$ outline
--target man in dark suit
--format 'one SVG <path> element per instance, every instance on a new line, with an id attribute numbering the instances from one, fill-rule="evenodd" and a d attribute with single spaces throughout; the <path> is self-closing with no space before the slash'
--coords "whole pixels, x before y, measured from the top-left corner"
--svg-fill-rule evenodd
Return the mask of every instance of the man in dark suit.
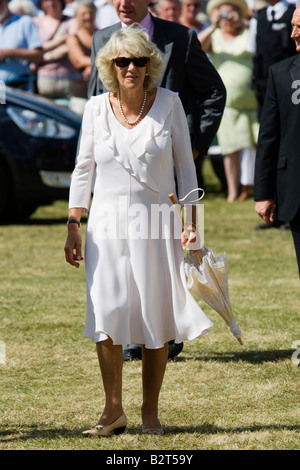
<path id="1" fill-rule="evenodd" d="M 194 157 L 205 156 L 219 126 L 226 100 L 226 91 L 220 77 L 202 49 L 200 44 L 194 32 L 177 23 L 166 21 L 151 15 L 148 11 L 148 4 L 150 0 L 112 0 L 121 22 L 96 32 L 93 38 L 91 60 L 93 64 L 98 51 L 109 39 L 114 31 L 125 25 L 137 22 L 148 31 L 150 38 L 164 54 L 163 72 L 157 85 L 178 92 L 185 110 L 189 126 L 194 152 Z M 107 91 L 99 79 L 96 69 L 93 65 L 91 73 L 88 93 L 90 97 Z"/>
<path id="2" fill-rule="evenodd" d="M 267 0 L 269 5 L 255 12 L 254 17 L 251 21 L 251 34 L 255 35 L 255 52 L 253 62 L 253 84 L 259 104 L 259 119 L 265 97 L 269 67 L 275 63 L 295 55 L 295 48 L 294 43 L 290 36 L 291 32 L 291 22 L 295 7 L 293 4 L 289 4 L 284 0 Z"/>
<path id="3" fill-rule="evenodd" d="M 148 10 L 149 0 L 112 0 L 120 22 L 107 28 L 97 31 L 93 37 L 91 58 L 92 68 L 88 93 L 89 97 L 100 94 L 107 91 L 99 79 L 96 68 L 94 64 L 96 55 L 99 49 L 104 46 L 114 32 L 120 28 L 136 22 L 146 29 L 150 38 L 159 48 L 163 53 L 164 60 L 163 65 L 163 72 L 157 85 L 179 93 L 186 115 L 189 127 L 199 186 L 202 186 L 202 179 L 201 165 L 202 157 L 206 155 L 209 147 L 218 129 L 222 116 L 226 99 L 226 90 L 220 77 L 202 49 L 195 33 L 182 25 L 151 16 Z M 137 345 L 132 345 L 124 351 L 124 359 L 141 358 L 141 347 Z M 174 342 L 169 342 L 169 357 L 173 357 L 181 351 L 183 344 L 175 345 Z"/>
<path id="4" fill-rule="evenodd" d="M 298 266 L 300 275 L 300 193 L 299 189 L 300 173 L 300 33 L 300 1 L 298 0 L 292 19 L 292 31 L 291 36 L 296 44 L 296 55 L 277 63 L 270 67 L 266 96 L 263 108 L 257 149 L 254 188 L 255 209 L 265 222 L 272 222 L 276 214 L 280 220 L 290 223 L 296 251 Z"/>
<path id="5" fill-rule="evenodd" d="M 291 21 L 295 9 L 295 5 L 289 3 L 285 0 L 267 0 L 268 5 L 264 8 L 256 10 L 250 22 L 250 28 L 252 40 L 255 45 L 253 52 L 255 52 L 253 63 L 253 85 L 258 101 L 258 117 L 260 122 L 262 109 L 266 93 L 268 74 L 269 69 L 271 65 L 292 56 L 296 54 L 294 41 L 291 37 Z M 276 218 L 271 223 L 265 224 L 259 224 L 254 228 L 257 230 L 275 228 L 282 230 L 288 229 L 289 225 Z"/>

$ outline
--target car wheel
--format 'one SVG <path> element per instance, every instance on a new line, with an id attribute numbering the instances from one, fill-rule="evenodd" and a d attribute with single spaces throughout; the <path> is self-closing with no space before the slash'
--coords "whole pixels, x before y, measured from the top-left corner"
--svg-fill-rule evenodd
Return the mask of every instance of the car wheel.
<path id="1" fill-rule="evenodd" d="M 6 216 L 5 211 L 7 210 L 9 198 L 9 177 L 8 173 L 3 164 L 0 163 L 0 220 L 3 220 Z"/>
<path id="2" fill-rule="evenodd" d="M 38 206 L 37 204 L 28 204 L 23 207 L 16 207 L 11 192 L 10 176 L 4 164 L 0 162 L 0 224 L 2 223 L 21 222 L 27 219 L 34 213 Z"/>
<path id="3" fill-rule="evenodd" d="M 39 205 L 33 204 L 29 204 L 27 205 L 14 210 L 13 220 L 12 217 L 10 220 L 17 222 L 21 222 L 24 221 L 30 217 L 36 210 L 38 206 Z"/>

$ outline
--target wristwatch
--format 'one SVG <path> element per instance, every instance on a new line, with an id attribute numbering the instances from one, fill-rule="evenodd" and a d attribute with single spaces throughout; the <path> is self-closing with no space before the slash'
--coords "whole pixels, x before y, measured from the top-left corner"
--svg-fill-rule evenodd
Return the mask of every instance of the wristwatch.
<path id="1" fill-rule="evenodd" d="M 70 218 L 72 219 L 68 219 L 67 221 L 67 225 L 69 225 L 73 223 L 76 223 L 78 226 L 79 227 L 81 226 L 80 222 L 78 220 L 74 219 Z"/>

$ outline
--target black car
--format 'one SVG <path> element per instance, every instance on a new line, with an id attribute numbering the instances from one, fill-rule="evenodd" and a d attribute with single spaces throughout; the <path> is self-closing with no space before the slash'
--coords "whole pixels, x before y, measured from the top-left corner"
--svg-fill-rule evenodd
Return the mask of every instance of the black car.
<path id="1" fill-rule="evenodd" d="M 70 179 L 71 172 L 74 168 L 78 138 L 82 120 L 80 116 L 39 96 L 13 88 L 5 87 L 5 96 L 2 89 L 0 104 L 0 223 L 9 220 L 21 220 L 31 215 L 38 206 L 51 204 L 55 200 L 68 198 Z"/>

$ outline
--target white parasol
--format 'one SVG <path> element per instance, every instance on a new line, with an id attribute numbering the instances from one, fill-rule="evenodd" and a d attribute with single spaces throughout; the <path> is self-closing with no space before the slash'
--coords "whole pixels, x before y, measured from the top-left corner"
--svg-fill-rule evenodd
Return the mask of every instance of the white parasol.
<path id="1" fill-rule="evenodd" d="M 236 324 L 236 320 L 233 314 L 229 298 L 228 283 L 228 274 L 226 253 L 216 257 L 210 248 L 205 246 L 196 252 L 188 252 L 185 258 L 185 271 L 188 289 L 193 294 L 199 297 L 215 310 L 223 319 L 230 329 L 232 333 L 242 345 L 241 332 Z M 181 208 L 175 198 L 174 194 L 170 194 L 169 197 L 173 204 L 188 238 L 189 234 L 188 229 L 184 226 Z"/>

